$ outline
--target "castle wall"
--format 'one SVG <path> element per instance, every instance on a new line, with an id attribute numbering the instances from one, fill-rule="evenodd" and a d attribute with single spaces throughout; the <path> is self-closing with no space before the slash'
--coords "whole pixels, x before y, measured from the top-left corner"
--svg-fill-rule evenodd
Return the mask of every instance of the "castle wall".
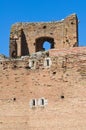
<path id="1" fill-rule="evenodd" d="M 49 22 L 27 23 L 17 23 L 12 26 L 10 36 L 10 55 L 11 57 L 15 57 L 15 53 L 16 53 L 16 57 L 24 56 L 25 55 L 29 55 L 33 53 L 38 51 L 42 51 L 44 48 L 43 49 L 43 44 L 46 40 L 47 41 L 51 43 L 51 49 L 53 48 L 57 49 L 62 48 L 66 48 L 78 46 L 78 20 L 76 15 L 74 14 L 60 21 L 56 22 Z M 17 48 L 15 47 L 14 46 L 14 39 L 17 45 Z M 16 52 L 17 49 L 17 54 Z"/>
<path id="2" fill-rule="evenodd" d="M 86 53 L 86 49 L 85 47 L 81 47 L 79 48 L 75 47 L 75 48 L 66 49 L 50 50 L 48 54 L 48 52 L 43 52 L 41 55 L 41 52 L 34 54 L 29 57 L 29 56 L 22 57 L 17 59 L 6 59 L 0 60 L 0 129 L 3 130 L 28 130 L 26 129 L 33 130 L 85 130 L 86 126 L 86 104 Z M 42 100 L 43 98 L 43 102 L 41 102 Z M 34 103 L 35 100 L 35 105 Z"/>

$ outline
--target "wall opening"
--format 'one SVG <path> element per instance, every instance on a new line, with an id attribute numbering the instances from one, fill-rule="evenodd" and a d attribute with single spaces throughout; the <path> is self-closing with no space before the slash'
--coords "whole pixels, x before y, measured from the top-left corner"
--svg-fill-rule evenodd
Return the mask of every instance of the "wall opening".
<path id="1" fill-rule="evenodd" d="M 35 52 L 48 50 L 54 48 L 54 38 L 50 37 L 40 37 L 35 40 L 35 45 L 34 43 L 35 47 Z"/>
<path id="2" fill-rule="evenodd" d="M 52 64 L 51 58 L 47 57 L 49 58 L 45 58 L 44 63 L 44 67 L 49 68 Z"/>
<path id="3" fill-rule="evenodd" d="M 44 105 L 44 99 L 41 99 L 42 105 Z"/>
<path id="4" fill-rule="evenodd" d="M 22 56 L 29 55 L 29 50 L 28 45 L 25 34 L 22 28 L 21 33 L 21 54 Z"/>
<path id="5" fill-rule="evenodd" d="M 51 43 L 46 41 L 43 43 L 43 48 L 45 51 L 51 49 Z"/>
<path id="6" fill-rule="evenodd" d="M 36 99 L 31 99 L 30 102 L 30 106 L 31 108 L 35 108 L 37 106 L 37 102 Z"/>
<path id="7" fill-rule="evenodd" d="M 61 99 L 64 99 L 64 95 L 61 95 Z"/>
<path id="8" fill-rule="evenodd" d="M 45 106 L 45 99 L 44 98 L 40 98 L 38 101 L 38 106 L 43 107 Z"/>
<path id="9" fill-rule="evenodd" d="M 33 98 L 32 105 L 35 106 L 35 100 Z"/>
<path id="10" fill-rule="evenodd" d="M 30 107 L 32 108 L 41 107 L 45 108 L 43 107 L 45 106 L 48 104 L 48 100 L 44 98 L 41 98 L 37 99 L 31 99 L 30 102 Z"/>
<path id="11" fill-rule="evenodd" d="M 47 66 L 49 66 L 49 59 L 47 59 L 46 62 L 47 62 Z"/>

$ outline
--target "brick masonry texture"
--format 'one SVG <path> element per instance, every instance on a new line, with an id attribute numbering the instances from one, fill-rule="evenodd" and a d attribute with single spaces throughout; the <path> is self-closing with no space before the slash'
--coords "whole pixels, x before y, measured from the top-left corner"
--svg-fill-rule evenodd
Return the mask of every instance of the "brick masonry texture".
<path id="1" fill-rule="evenodd" d="M 8 58 L 4 57 L 6 56 L 0 55 L 0 130 L 85 130 L 86 128 L 86 47 L 74 47 L 72 46 L 76 43 L 75 38 L 72 38 L 72 42 L 70 46 L 60 47 L 60 43 L 56 43 L 56 47 L 52 48 L 48 51 L 41 51 L 39 46 L 36 47 L 39 49 L 37 52 L 34 49 L 33 42 L 30 42 L 31 49 L 29 46 L 30 51 L 30 55 L 22 55 L 26 53 L 21 53 L 21 55 L 9 55 L 12 56 Z M 15 48 L 15 52 L 12 54 L 17 54 L 21 51 L 21 47 L 15 47 L 15 40 L 13 40 L 11 44 L 10 42 L 10 48 L 11 46 L 10 51 L 14 51 Z M 72 17 L 76 17 L 73 15 L 66 18 L 68 19 Z M 31 36 L 31 39 L 35 40 L 35 38 Z M 39 28 L 43 27 L 41 24 Z M 71 31 L 71 36 L 73 36 L 72 32 Z M 14 47 L 12 46 L 11 45 L 12 44 L 14 44 Z M 40 34 L 40 36 L 42 36 L 43 37 L 44 36 Z M 46 39 L 43 39 L 43 43 L 44 41 Z M 15 38 L 17 38 L 16 35 Z M 44 29 L 46 28 L 45 26 Z M 39 33 L 38 36 L 39 38 Z"/>
<path id="2" fill-rule="evenodd" d="M 42 51 L 43 49 L 43 45 L 44 41 L 47 41 L 51 43 L 51 49 L 56 48 L 54 49 L 63 48 L 67 48 L 71 47 L 78 46 L 78 20 L 76 15 L 74 14 L 69 16 L 63 20 L 56 22 L 49 22 L 29 23 L 18 23 L 14 24 L 11 28 L 10 39 L 10 56 L 13 57 L 25 55 L 29 55 L 33 53 L 38 51 Z"/>

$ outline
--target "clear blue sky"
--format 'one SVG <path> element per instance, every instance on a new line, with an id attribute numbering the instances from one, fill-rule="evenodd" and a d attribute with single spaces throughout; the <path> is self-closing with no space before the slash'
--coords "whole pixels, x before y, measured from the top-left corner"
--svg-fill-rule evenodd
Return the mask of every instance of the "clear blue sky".
<path id="1" fill-rule="evenodd" d="M 0 53 L 8 56 L 9 54 L 9 39 L 10 29 L 11 25 L 17 22 L 28 22 L 51 21 L 57 21 L 62 19 L 71 14 L 76 13 L 80 21 L 79 26 L 79 45 L 82 46 L 86 46 L 86 0 L 0 0 Z"/>

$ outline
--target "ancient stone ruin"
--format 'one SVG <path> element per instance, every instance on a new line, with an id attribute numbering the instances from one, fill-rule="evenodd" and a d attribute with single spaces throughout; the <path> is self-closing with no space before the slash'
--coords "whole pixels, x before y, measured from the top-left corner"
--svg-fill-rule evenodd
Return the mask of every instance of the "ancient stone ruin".
<path id="1" fill-rule="evenodd" d="M 64 48 L 77 47 L 78 45 L 78 20 L 76 15 L 74 14 L 66 18 L 65 19 L 58 22 L 51 22 L 43 23 L 45 22 L 37 23 L 17 23 L 12 26 L 10 36 L 10 56 L 13 57 L 18 57 L 32 54 L 33 53 L 44 50 L 43 45 L 44 42 L 46 41 L 50 42 L 51 46 L 50 50 L 51 49 L 57 49 Z"/>
<path id="2" fill-rule="evenodd" d="M 51 22 L 27 23 L 17 23 L 12 25 L 10 35 L 10 57 L 8 58 L 3 55 L 0 55 L 0 130 L 86 130 L 86 47 L 78 47 L 78 19 L 75 13 L 60 21 Z M 46 50 L 43 45 L 47 41 L 50 45 L 50 49 Z"/>

